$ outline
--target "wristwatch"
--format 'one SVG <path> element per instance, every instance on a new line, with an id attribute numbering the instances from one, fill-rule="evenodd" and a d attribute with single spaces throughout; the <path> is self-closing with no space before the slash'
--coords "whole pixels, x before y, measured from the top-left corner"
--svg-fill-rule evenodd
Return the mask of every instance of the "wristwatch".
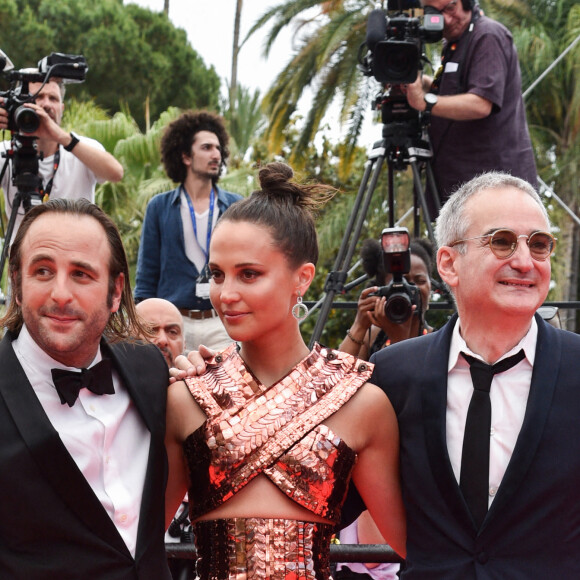
<path id="1" fill-rule="evenodd" d="M 432 93 L 426 93 L 424 96 L 424 100 L 426 104 L 426 106 L 425 110 L 427 113 L 431 113 L 431 111 L 434 106 L 438 101 L 438 97 L 436 94 Z"/>
<path id="2" fill-rule="evenodd" d="M 63 146 L 66 151 L 71 152 L 72 152 L 75 146 L 79 143 L 79 139 L 71 132 L 70 134 L 71 140 L 69 144 L 65 146 Z"/>

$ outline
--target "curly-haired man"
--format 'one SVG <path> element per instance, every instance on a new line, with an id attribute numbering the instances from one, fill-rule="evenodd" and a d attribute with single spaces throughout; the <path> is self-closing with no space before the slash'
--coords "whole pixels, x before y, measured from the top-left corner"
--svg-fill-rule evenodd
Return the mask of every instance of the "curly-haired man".
<path id="1" fill-rule="evenodd" d="M 179 309 L 184 319 L 186 348 L 193 349 L 202 344 L 218 349 L 231 342 L 209 300 L 209 278 L 207 270 L 209 242 L 218 217 L 241 196 L 221 189 L 216 184 L 229 155 L 228 146 L 229 138 L 222 117 L 207 111 L 187 111 L 168 125 L 161 142 L 161 156 L 167 175 L 180 185 L 173 190 L 156 195 L 148 204 L 143 225 L 137 267 L 135 297 L 136 301 L 154 297 L 167 299 Z"/>

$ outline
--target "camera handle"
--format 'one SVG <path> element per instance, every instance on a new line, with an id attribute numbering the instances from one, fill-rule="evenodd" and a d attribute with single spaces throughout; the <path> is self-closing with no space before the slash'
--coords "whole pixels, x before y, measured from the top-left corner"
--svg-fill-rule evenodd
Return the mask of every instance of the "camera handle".
<path id="1" fill-rule="evenodd" d="M 419 168 L 419 161 L 425 161 L 427 183 L 432 194 L 436 208 L 440 209 L 439 198 L 430 161 L 432 153 L 428 142 L 415 143 L 408 139 L 409 127 L 407 123 L 393 123 L 383 125 L 383 139 L 374 144 L 368 155 L 362 180 L 335 261 L 333 270 L 327 276 L 324 288 L 324 298 L 319 302 L 320 310 L 310 342 L 310 348 L 319 340 L 331 310 L 335 295 L 344 292 L 349 266 L 353 257 L 383 165 L 386 161 L 388 169 L 389 227 L 393 227 L 395 219 L 394 200 L 394 167 L 403 168 L 410 164 L 413 173 L 414 189 L 414 234 L 418 235 L 420 228 L 420 208 L 422 209 L 429 238 L 434 242 L 434 235 Z"/>

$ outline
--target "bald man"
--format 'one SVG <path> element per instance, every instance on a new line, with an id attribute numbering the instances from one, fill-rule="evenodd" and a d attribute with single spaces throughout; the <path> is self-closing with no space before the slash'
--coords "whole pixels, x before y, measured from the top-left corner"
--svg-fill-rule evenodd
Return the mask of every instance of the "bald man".
<path id="1" fill-rule="evenodd" d="M 170 301 L 160 298 L 151 298 L 141 301 L 136 307 L 137 313 L 144 321 L 150 325 L 154 338 L 150 341 L 157 345 L 162 352 L 166 360 L 169 367 L 173 367 L 175 358 L 183 352 L 184 346 L 184 329 L 182 316 L 178 309 Z"/>

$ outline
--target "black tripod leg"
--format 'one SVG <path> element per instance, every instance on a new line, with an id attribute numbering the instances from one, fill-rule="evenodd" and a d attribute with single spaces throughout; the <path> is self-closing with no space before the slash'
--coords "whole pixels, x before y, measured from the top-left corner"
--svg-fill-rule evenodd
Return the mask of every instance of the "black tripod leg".
<path id="1" fill-rule="evenodd" d="M 430 192 L 432 192 L 433 199 L 438 215 L 441 208 L 441 199 L 437 188 L 431 163 L 427 161 L 426 168 L 426 181 Z"/>
<path id="2" fill-rule="evenodd" d="M 325 285 L 325 294 L 310 342 L 310 348 L 319 340 L 333 304 L 336 293 L 342 291 L 349 266 L 353 256 L 379 176 L 385 157 L 385 150 L 382 146 L 378 151 L 373 150 L 369 156 L 365 170 L 345 232 L 342 239 L 340 248 L 336 258 L 333 271 L 329 273 Z M 367 188 L 370 176 L 370 186 Z"/>
<path id="3" fill-rule="evenodd" d="M 434 233 L 433 230 L 430 215 L 426 201 L 425 192 L 421 182 L 421 178 L 417 162 L 416 160 L 410 160 L 409 162 L 411 166 L 413 174 L 414 188 L 415 195 L 419 200 L 423 211 L 424 221 L 428 232 L 428 236 L 431 241 L 435 243 Z"/>
<path id="4" fill-rule="evenodd" d="M 395 223 L 395 218 L 394 195 L 394 170 L 392 162 L 389 159 L 388 164 L 388 190 L 389 194 L 388 198 L 389 216 L 389 227 L 394 227 Z"/>

